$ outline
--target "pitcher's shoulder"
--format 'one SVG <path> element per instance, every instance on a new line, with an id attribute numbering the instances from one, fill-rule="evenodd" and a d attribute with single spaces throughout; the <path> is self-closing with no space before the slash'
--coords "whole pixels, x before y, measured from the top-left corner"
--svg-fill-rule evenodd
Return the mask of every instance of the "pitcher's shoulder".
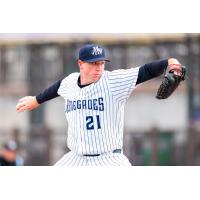
<path id="1" fill-rule="evenodd" d="M 80 75 L 81 74 L 77 72 L 73 72 L 75 73 L 72 73 L 65 77 L 62 81 L 63 82 L 71 82 L 75 80 L 77 81 L 77 80 Z"/>

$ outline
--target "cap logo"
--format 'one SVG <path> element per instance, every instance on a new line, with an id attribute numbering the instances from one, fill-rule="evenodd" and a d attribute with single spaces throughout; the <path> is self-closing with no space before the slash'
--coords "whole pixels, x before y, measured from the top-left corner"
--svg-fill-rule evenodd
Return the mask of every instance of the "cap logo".
<path id="1" fill-rule="evenodd" d="M 97 46 L 96 46 L 94 47 L 93 48 L 93 49 L 91 53 L 93 55 L 102 55 L 102 50 L 103 52 L 102 48 L 101 48 Z"/>

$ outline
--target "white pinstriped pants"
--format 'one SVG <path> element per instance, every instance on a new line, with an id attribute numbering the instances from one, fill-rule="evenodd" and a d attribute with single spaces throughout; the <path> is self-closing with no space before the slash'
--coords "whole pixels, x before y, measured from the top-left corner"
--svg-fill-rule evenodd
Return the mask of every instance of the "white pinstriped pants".
<path id="1" fill-rule="evenodd" d="M 131 166 L 131 164 L 127 158 L 121 153 L 113 153 L 111 152 L 102 154 L 98 156 L 88 156 L 78 155 L 74 153 L 71 151 L 63 156 L 54 166 Z"/>

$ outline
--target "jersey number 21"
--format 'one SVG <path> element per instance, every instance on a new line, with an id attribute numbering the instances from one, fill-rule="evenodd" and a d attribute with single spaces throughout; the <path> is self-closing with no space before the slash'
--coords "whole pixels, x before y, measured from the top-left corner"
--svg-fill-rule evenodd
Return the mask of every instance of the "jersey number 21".
<path id="1" fill-rule="evenodd" d="M 94 130 L 94 127 L 97 122 L 97 128 L 100 129 L 101 129 L 101 127 L 99 115 L 95 115 L 97 116 L 86 116 L 86 126 L 87 130 Z"/>

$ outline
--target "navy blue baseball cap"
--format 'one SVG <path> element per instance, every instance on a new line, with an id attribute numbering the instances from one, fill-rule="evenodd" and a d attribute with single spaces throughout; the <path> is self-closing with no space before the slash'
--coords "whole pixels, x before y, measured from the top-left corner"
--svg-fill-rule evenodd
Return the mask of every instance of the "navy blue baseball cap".
<path id="1" fill-rule="evenodd" d="M 111 61 L 106 58 L 105 49 L 101 46 L 97 44 L 86 44 L 88 45 L 84 45 L 79 51 L 79 59 L 85 62 L 91 62 L 102 61 L 106 61 L 110 62 Z"/>

